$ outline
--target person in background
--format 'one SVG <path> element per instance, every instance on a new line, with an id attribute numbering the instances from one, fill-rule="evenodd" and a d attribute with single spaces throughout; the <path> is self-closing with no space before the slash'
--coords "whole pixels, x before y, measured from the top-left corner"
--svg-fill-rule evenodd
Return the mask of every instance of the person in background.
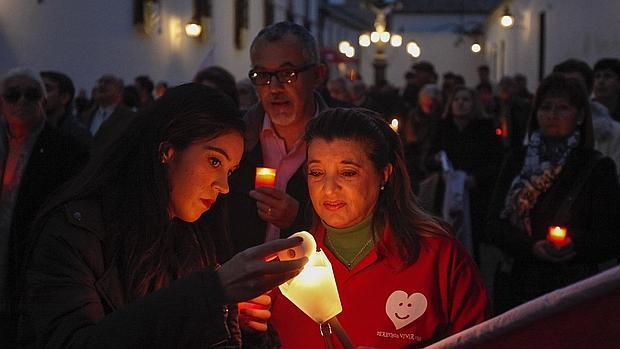
<path id="1" fill-rule="evenodd" d="M 441 169 L 438 155 L 441 150 L 445 152 L 454 169 L 463 171 L 468 175 L 465 184 L 469 191 L 472 235 L 473 241 L 474 256 L 479 262 L 479 242 L 482 234 L 491 192 L 497 176 L 497 170 L 502 161 L 503 152 L 499 137 L 496 134 L 493 121 L 487 117 L 482 106 L 473 89 L 462 87 L 457 87 L 451 99 L 447 102 L 443 117 L 439 124 L 438 130 L 431 144 L 427 164 L 427 169 L 437 171 Z"/>
<path id="2" fill-rule="evenodd" d="M 199 84 L 191 83 L 171 89 L 135 120 L 115 145 L 106 149 L 101 159 L 90 163 L 84 172 L 48 203 L 35 222 L 39 238 L 26 274 L 28 294 L 26 302 L 28 308 L 22 339 L 35 339 L 35 347 L 58 348 L 72 347 L 125 348 L 145 347 L 154 348 L 182 347 L 237 348 L 241 345 L 235 303 L 256 297 L 296 275 L 308 259 L 266 262 L 266 258 L 280 250 L 300 245 L 301 239 L 277 240 L 248 250 L 229 258 L 223 221 L 226 214 L 216 202 L 219 196 L 229 192 L 228 176 L 237 168 L 243 152 L 243 123 L 238 117 L 235 102 L 217 90 Z M 206 213 L 208 219 L 198 226 L 197 220 Z"/>
<path id="3" fill-rule="evenodd" d="M 218 66 L 211 66 L 201 70 L 194 76 L 193 81 L 199 83 L 218 89 L 229 96 L 239 105 L 239 97 L 234 76 L 227 70 Z"/>
<path id="4" fill-rule="evenodd" d="M 349 94 L 351 97 L 351 103 L 353 104 L 347 107 L 355 107 L 364 108 L 375 111 L 379 112 L 383 109 L 376 100 L 368 94 L 367 85 L 361 80 L 354 80 L 348 85 L 349 89 Z"/>
<path id="5" fill-rule="evenodd" d="M 135 78 L 133 86 L 136 88 L 138 96 L 138 110 L 142 110 L 148 107 L 152 104 L 154 100 L 153 95 L 154 88 L 154 84 L 150 77 L 146 75 L 140 75 Z"/>
<path id="6" fill-rule="evenodd" d="M 80 121 L 80 116 L 84 114 L 90 107 L 91 109 L 92 103 L 93 101 L 89 98 L 88 97 L 85 89 L 80 89 L 74 99 L 74 104 L 75 114 L 78 118 L 79 121 L 83 124 L 81 120 Z"/>
<path id="7" fill-rule="evenodd" d="M 605 156 L 612 158 L 616 165 L 616 169 L 620 168 L 620 123 L 616 121 L 610 116 L 607 108 L 600 103 L 594 100 L 590 100 L 590 107 L 592 115 L 594 138 L 594 149 L 598 150 Z M 594 73 L 588 64 L 582 61 L 573 59 L 570 59 L 555 66 L 553 72 L 562 74 L 568 78 L 574 78 L 581 82 L 586 89 L 588 97 L 592 94 L 594 77 Z"/>
<path id="8" fill-rule="evenodd" d="M 452 72 L 448 72 L 443 74 L 442 79 L 441 89 L 442 95 L 442 100 L 448 100 L 453 93 L 454 90 L 457 85 L 457 75 Z"/>
<path id="9" fill-rule="evenodd" d="M 306 157 L 306 144 L 302 137 L 307 123 L 327 106 L 315 90 L 325 77 L 326 67 L 320 63 L 317 42 L 310 32 L 302 26 L 291 22 L 279 22 L 262 29 L 254 39 L 250 47 L 251 70 L 247 76 L 256 88 L 261 101 L 246 112 L 244 119 L 247 129 L 245 136 L 245 151 L 238 170 L 231 177 L 231 192 L 227 200 L 230 211 L 235 212 L 244 219 L 234 219 L 229 221 L 233 245 L 237 251 L 275 239 L 287 237 L 300 230 L 307 230 L 311 223 L 311 215 L 307 213 L 310 204 L 304 169 Z M 256 167 L 268 167 L 277 169 L 275 187 L 255 186 Z M 265 331 L 268 315 L 258 318 L 247 316 L 252 307 L 241 306 L 241 323 L 263 323 L 263 326 L 249 327 L 253 330 Z M 261 342 L 269 336 L 256 336 L 255 342 L 252 331 L 248 330 L 246 345 L 251 348 L 276 345 L 275 343 Z M 270 303 L 269 295 L 264 295 L 261 307 L 268 308 Z"/>
<path id="10" fill-rule="evenodd" d="M 46 117 L 47 123 L 72 136 L 86 147 L 89 147 L 92 141 L 92 136 L 79 121 L 71 108 L 75 93 L 75 89 L 72 81 L 66 74 L 55 71 L 41 71 L 40 75 L 44 83 L 46 91 L 45 106 Z"/>
<path id="11" fill-rule="evenodd" d="M 533 94 L 528 90 L 527 85 L 527 78 L 522 74 L 515 74 L 514 76 L 514 80 L 516 84 L 516 94 L 521 100 L 526 101 L 528 105 L 532 105 Z"/>
<path id="12" fill-rule="evenodd" d="M 593 148 L 592 123 L 588 98 L 584 86 L 576 80 L 557 74 L 552 74 L 541 82 L 535 95 L 533 112 L 528 124 L 528 144 L 507 154 L 493 194 L 486 231 L 486 240 L 497 246 L 510 257 L 509 262 L 501 266 L 495 281 L 495 311 L 502 312 L 527 301 L 595 274 L 598 270 L 597 263 L 616 257 L 620 247 L 620 236 L 617 232 L 620 208 L 620 192 L 615 165 L 611 159 L 604 157 Z M 550 227 L 563 226 L 569 239 L 562 245 L 556 246 L 546 238 Z"/>
<path id="13" fill-rule="evenodd" d="M 308 144 L 307 178 L 310 195 L 315 214 L 315 223 L 312 230 L 319 248 L 324 251 L 332 266 L 343 310 L 337 317 L 354 344 L 382 348 L 421 347 L 481 322 L 489 316 L 488 297 L 473 260 L 451 234 L 448 228 L 418 207 L 411 188 L 403 157 L 403 150 L 398 136 L 378 114 L 364 109 L 338 109 L 323 112 L 309 123 L 305 137 Z M 277 291 L 274 296 L 272 321 L 284 348 L 321 348 L 323 342 L 318 325 Z"/>
<path id="14" fill-rule="evenodd" d="M 0 186 L 0 337 L 4 346 L 11 348 L 14 344 L 18 313 L 22 312 L 19 306 L 24 290 L 20 277 L 24 274 L 24 267 L 35 239 L 31 233 L 30 228 L 37 212 L 54 190 L 77 173 L 88 160 L 88 150 L 73 137 L 64 133 L 46 121 L 44 106 L 46 92 L 41 76 L 26 68 L 15 68 L 6 73 L 0 83 Z"/>
<path id="15" fill-rule="evenodd" d="M 594 85 L 593 89 L 594 99 L 605 106 L 614 120 L 620 121 L 620 60 L 613 58 L 603 58 L 595 63 L 594 68 Z"/>
<path id="16" fill-rule="evenodd" d="M 94 139 L 93 144 L 94 150 L 102 149 L 113 143 L 123 132 L 135 117 L 135 113 L 123 105 L 123 81 L 119 78 L 110 74 L 105 74 L 98 79 L 92 94 L 95 105 L 81 116 L 81 121 L 90 132 Z"/>
<path id="17" fill-rule="evenodd" d="M 426 165 L 428 154 L 430 150 L 431 143 L 435 136 L 442 114 L 443 103 L 441 89 L 435 84 L 427 84 L 420 89 L 420 94 L 418 98 L 418 106 L 410 112 L 408 116 L 403 120 L 400 133 L 403 143 L 408 172 L 412 181 L 412 187 L 415 193 L 417 193 L 419 183 L 429 174 Z"/>
<path id="18" fill-rule="evenodd" d="M 133 84 L 128 86 L 124 86 L 123 91 L 122 104 L 133 112 L 138 112 L 140 105 L 140 99 L 138 90 Z"/>
<path id="19" fill-rule="evenodd" d="M 327 82 L 327 88 L 331 97 L 336 100 L 342 103 L 351 105 L 352 97 L 350 93 L 350 88 L 349 86 L 351 82 L 347 79 L 343 77 L 338 77 Z"/>
<path id="20" fill-rule="evenodd" d="M 259 102 L 257 93 L 256 89 L 248 78 L 238 81 L 236 85 L 239 98 L 239 103 L 240 115 L 244 115 L 252 106 Z"/>
<path id="21" fill-rule="evenodd" d="M 480 65 L 477 70 L 479 79 L 479 83 L 476 85 L 475 89 L 482 103 L 487 114 L 492 115 L 494 108 L 495 110 L 494 94 L 495 88 L 490 80 L 490 71 L 488 65 Z"/>
<path id="22" fill-rule="evenodd" d="M 168 83 L 164 81 L 160 81 L 156 84 L 155 89 L 155 97 L 156 99 L 162 97 L 166 92 L 168 88 Z"/>
<path id="23" fill-rule="evenodd" d="M 518 86 L 515 79 L 506 75 L 500 81 L 498 85 L 498 92 L 494 104 L 495 109 L 493 110 L 492 115 L 502 140 L 503 145 L 506 149 L 519 148 L 523 143 L 525 136 L 525 128 L 530 111 L 530 105 L 518 96 Z"/>

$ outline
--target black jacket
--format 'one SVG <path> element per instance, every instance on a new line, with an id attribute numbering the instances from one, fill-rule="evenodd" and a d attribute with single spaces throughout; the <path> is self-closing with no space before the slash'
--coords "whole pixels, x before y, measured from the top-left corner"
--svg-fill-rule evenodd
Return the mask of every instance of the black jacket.
<path id="1" fill-rule="evenodd" d="M 10 306 L 8 317 L 0 320 L 0 336 L 6 341 L 12 341 L 15 331 L 16 318 L 18 311 L 18 304 L 23 291 L 22 275 L 24 270 L 24 263 L 34 244 L 36 239 L 30 231 L 31 225 L 39 210 L 51 194 L 65 182 L 78 173 L 88 159 L 88 150 L 69 135 L 54 129 L 46 123 L 38 136 L 22 176 L 19 192 L 16 200 L 12 218 L 8 254 L 9 263 L 6 283 Z"/>
<path id="2" fill-rule="evenodd" d="M 515 259 L 512 273 L 515 283 L 511 292 L 523 295 L 523 300 L 530 299 L 577 281 L 597 271 L 597 263 L 616 256 L 620 250 L 620 235 L 618 231 L 620 220 L 620 189 L 618 185 L 614 162 L 610 158 L 602 157 L 596 163 L 576 198 L 569 211 L 568 217 L 559 222 L 555 221 L 557 212 L 591 159 L 601 155 L 597 151 L 581 147 L 574 149 L 568 157 L 562 170 L 550 188 L 540 196 L 530 213 L 532 232 L 532 236 L 510 224 L 509 220 L 500 218 L 508 190 L 513 180 L 521 171 L 525 156 L 525 147 L 513 151 L 506 157 L 493 194 L 486 231 L 486 236 L 489 242 L 495 245 Z M 535 242 L 546 238 L 547 228 L 556 225 L 565 226 L 574 243 L 575 257 L 567 263 L 554 264 L 540 260 L 532 254 L 532 247 Z"/>
<path id="3" fill-rule="evenodd" d="M 51 215 L 44 225 L 27 272 L 28 296 L 25 303 L 29 313 L 23 323 L 29 324 L 37 339 L 36 347 L 57 348 L 149 348 L 153 347 L 170 348 L 237 348 L 240 344 L 236 305 L 229 307 L 222 303 L 223 293 L 219 279 L 212 267 L 173 282 L 168 286 L 129 303 L 125 297 L 125 289 L 117 264 L 120 246 L 109 232 L 104 229 L 100 206 L 96 201 L 85 201 L 69 202 Z"/>

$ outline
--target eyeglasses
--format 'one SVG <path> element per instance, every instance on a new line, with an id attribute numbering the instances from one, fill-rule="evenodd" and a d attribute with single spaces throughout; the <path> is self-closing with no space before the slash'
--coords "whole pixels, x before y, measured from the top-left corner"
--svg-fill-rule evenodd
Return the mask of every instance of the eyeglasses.
<path id="1" fill-rule="evenodd" d="M 31 87 L 22 89 L 14 87 L 15 88 L 10 88 L 5 91 L 2 96 L 5 101 L 9 103 L 16 103 L 20 100 L 22 96 L 29 102 L 37 102 L 42 99 L 42 91 L 39 89 Z"/>
<path id="2" fill-rule="evenodd" d="M 313 63 L 311 64 L 307 64 L 297 68 L 293 68 L 280 70 L 276 71 L 255 71 L 253 68 L 247 75 L 254 85 L 270 85 L 273 76 L 275 76 L 279 83 L 284 84 L 289 84 L 294 82 L 298 79 L 298 74 L 307 70 L 317 65 Z"/>

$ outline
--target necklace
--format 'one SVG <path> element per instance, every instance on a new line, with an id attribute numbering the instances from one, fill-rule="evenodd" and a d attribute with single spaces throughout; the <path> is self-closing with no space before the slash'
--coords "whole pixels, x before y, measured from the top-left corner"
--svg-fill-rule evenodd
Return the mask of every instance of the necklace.
<path id="1" fill-rule="evenodd" d="M 362 253 L 368 247 L 372 241 L 371 237 L 362 248 L 355 254 L 353 258 L 349 261 L 345 258 L 339 253 L 329 237 L 329 234 L 326 233 L 325 235 L 327 242 L 332 248 L 330 249 L 336 256 L 340 260 L 347 266 L 350 271 L 351 269 L 353 264 L 355 263 Z"/>

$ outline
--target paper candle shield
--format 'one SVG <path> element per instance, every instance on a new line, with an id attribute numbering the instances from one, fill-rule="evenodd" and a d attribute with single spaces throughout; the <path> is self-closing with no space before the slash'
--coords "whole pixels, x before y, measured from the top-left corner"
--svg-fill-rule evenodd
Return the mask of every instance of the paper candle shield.
<path id="1" fill-rule="evenodd" d="M 342 312 L 342 308 L 331 264 L 328 260 L 322 250 L 312 255 L 309 261 L 304 268 L 301 273 L 294 278 L 279 286 L 281 292 L 287 298 L 307 315 L 319 324 L 323 323 Z"/>

